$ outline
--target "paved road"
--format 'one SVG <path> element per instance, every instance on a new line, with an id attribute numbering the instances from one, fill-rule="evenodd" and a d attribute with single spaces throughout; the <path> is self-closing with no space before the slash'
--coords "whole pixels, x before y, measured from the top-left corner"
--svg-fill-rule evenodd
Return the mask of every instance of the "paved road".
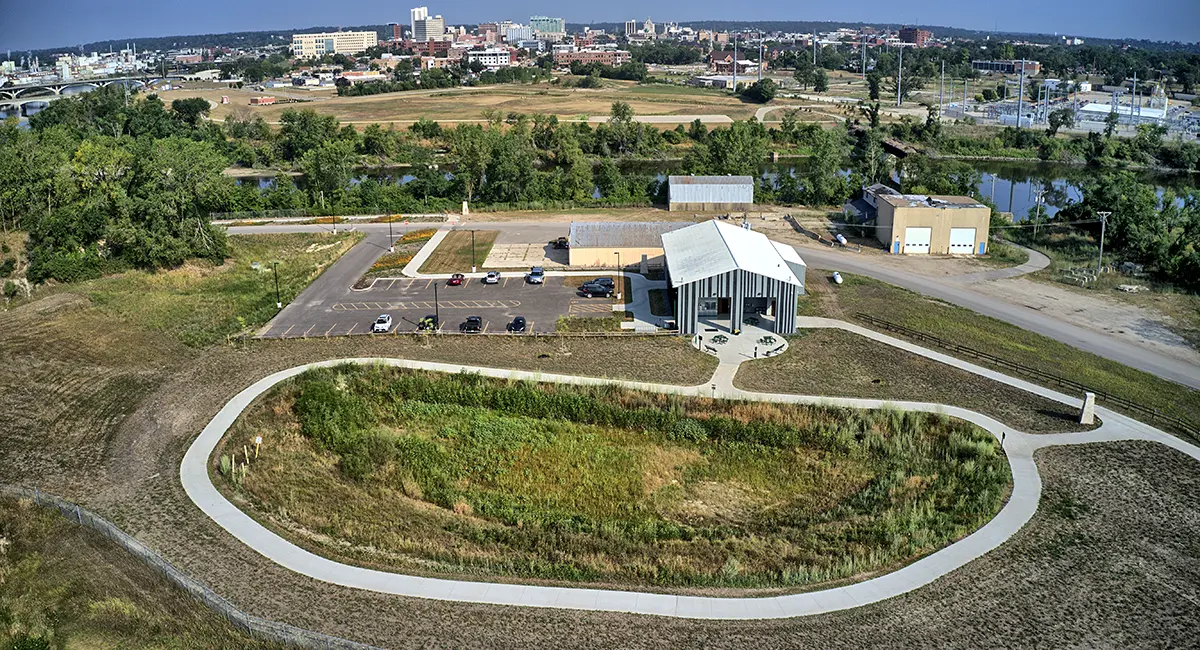
<path id="1" fill-rule="evenodd" d="M 938 404 L 757 393 L 739 390 L 732 384 L 738 363 L 721 363 L 711 382 L 718 397 L 778 402 L 831 404 L 857 408 L 879 408 L 888 405 L 902 409 L 942 413 L 974 422 L 1001 440 L 1012 471 L 1013 489 L 1009 499 L 995 518 L 965 538 L 894 572 L 850 585 L 799 594 L 761 598 L 716 598 L 608 590 L 492 583 L 408 576 L 346 565 L 303 550 L 274 533 L 231 504 L 213 485 L 208 470 L 208 460 L 229 427 L 254 399 L 278 383 L 308 369 L 349 362 L 388 365 L 446 372 L 469 371 L 495 377 L 589 385 L 616 383 L 626 387 L 675 394 L 710 395 L 710 383 L 692 387 L 661 385 L 393 359 L 366 358 L 333 360 L 301 366 L 270 375 L 239 393 L 218 413 L 189 448 L 181 464 L 181 482 L 190 499 L 217 524 L 258 553 L 284 567 L 318 580 L 345 586 L 405 596 L 476 603 L 619 612 L 706 619 L 772 619 L 805 616 L 854 608 L 895 597 L 927 585 L 1002 545 L 1035 515 L 1041 495 L 1041 480 L 1032 454 L 1044 446 L 1120 440 L 1146 440 L 1162 443 L 1200 460 L 1200 448 L 1109 410 L 1097 407 L 1103 426 L 1093 432 L 1050 435 L 1027 435 L 987 416 L 961 408 Z M 1075 407 L 1079 400 L 858 326 L 827 319 L 803 319 L 803 327 L 837 327 Z"/>
<path id="2" fill-rule="evenodd" d="M 842 250 L 805 247 L 799 251 L 810 267 L 854 273 L 873 278 L 958 305 L 1111 360 L 1196 389 L 1200 389 L 1200 367 L 1126 341 L 1059 320 L 1035 310 L 981 294 L 972 289 L 971 283 L 982 280 L 1015 276 L 989 271 L 983 273 L 996 275 L 988 279 L 977 274 L 937 277 L 925 276 L 873 263 L 869 257 Z"/>
<path id="3" fill-rule="evenodd" d="M 838 249 L 827 249 L 804 246 L 799 251 L 810 267 L 855 273 L 883 281 L 972 310 L 1097 355 L 1195 389 L 1200 389 L 1200 366 L 1150 350 L 1124 340 L 1062 321 L 1032 309 L 979 293 L 971 287 L 971 283 L 1008 277 L 1043 268 L 1044 257 L 1036 253 L 1022 268 L 993 270 L 961 276 L 924 276 L 879 263 L 869 257 Z M 344 293 L 344 288 L 351 286 L 386 246 L 387 226 L 382 224 L 355 224 L 354 228 L 369 233 L 369 237 L 335 264 L 284 310 L 283 317 L 328 304 L 333 295 Z M 501 231 L 498 242 L 545 241 L 568 234 L 570 224 L 563 222 L 472 222 L 454 227 Z M 310 232 L 329 230 L 327 225 L 273 225 L 229 228 L 230 233 Z M 297 303 L 304 305 L 290 312 Z"/>

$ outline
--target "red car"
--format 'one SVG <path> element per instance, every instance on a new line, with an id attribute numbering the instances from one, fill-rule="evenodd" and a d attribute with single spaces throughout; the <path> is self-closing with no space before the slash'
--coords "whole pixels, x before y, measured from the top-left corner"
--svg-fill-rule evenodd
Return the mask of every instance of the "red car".
<path id="1" fill-rule="evenodd" d="M 458 286 L 464 283 L 465 277 L 462 273 L 456 273 L 451 276 L 447 282 L 448 286 Z"/>

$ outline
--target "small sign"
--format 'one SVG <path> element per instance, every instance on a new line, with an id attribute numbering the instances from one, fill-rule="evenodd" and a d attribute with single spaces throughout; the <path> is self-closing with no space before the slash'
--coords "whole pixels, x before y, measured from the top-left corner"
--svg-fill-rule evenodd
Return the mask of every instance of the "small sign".
<path id="1" fill-rule="evenodd" d="M 263 441 L 263 439 L 260 435 L 255 438 L 255 444 L 257 445 L 261 445 Z"/>

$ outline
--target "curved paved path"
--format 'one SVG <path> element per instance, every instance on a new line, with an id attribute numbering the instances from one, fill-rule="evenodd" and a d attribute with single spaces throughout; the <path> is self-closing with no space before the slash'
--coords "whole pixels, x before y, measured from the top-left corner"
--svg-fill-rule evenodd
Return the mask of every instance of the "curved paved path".
<path id="1" fill-rule="evenodd" d="M 181 464 L 181 482 L 191 500 L 230 534 L 274 562 L 309 577 L 339 585 L 405 596 L 488 604 L 563 608 L 711 619 L 770 619 L 811 615 L 863 606 L 915 590 L 995 549 L 1023 527 L 1037 510 L 1042 485 L 1032 454 L 1043 446 L 1121 440 L 1147 440 L 1163 443 L 1200 460 L 1200 449 L 1147 425 L 1100 407 L 1096 409 L 1105 424 L 1093 432 L 1051 435 L 1032 435 L 1018 432 L 996 420 L 970 410 L 940 404 L 757 393 L 740 390 L 732 384 L 738 363 L 721 363 L 710 384 L 688 387 L 391 359 L 357 358 L 313 363 L 272 374 L 242 391 L 215 416 L 187 451 Z M 207 468 L 209 457 L 229 427 L 253 400 L 279 382 L 312 368 L 348 363 L 373 363 L 444 372 L 472 371 L 488 376 L 586 385 L 615 384 L 636 389 L 688 395 L 716 395 L 729 398 L 873 408 L 890 405 L 909 410 L 939 412 L 973 422 L 1003 440 L 1013 477 L 1013 494 L 997 516 L 969 536 L 892 573 L 851 585 L 804 593 L 762 598 L 718 598 L 565 587 L 537 586 L 409 576 L 345 565 L 306 551 L 270 531 L 228 501 L 211 482 Z M 838 327 L 1072 405 L 1078 404 L 1078 399 L 853 325 L 826 319 L 803 319 L 803 327 Z"/>

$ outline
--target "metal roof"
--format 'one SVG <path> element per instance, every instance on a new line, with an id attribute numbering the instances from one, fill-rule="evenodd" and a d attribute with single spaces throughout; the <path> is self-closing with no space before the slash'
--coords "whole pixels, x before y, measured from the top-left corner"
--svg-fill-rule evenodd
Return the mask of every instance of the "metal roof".
<path id="1" fill-rule="evenodd" d="M 569 242 L 571 248 L 605 247 L 610 248 L 657 248 L 662 246 L 661 234 L 689 226 L 689 222 L 572 222 L 570 227 Z"/>
<path id="2" fill-rule="evenodd" d="M 695 176 L 673 175 L 668 178 L 670 185 L 681 184 L 730 185 L 743 185 L 748 184 L 753 185 L 754 181 L 753 177 L 749 176 Z"/>
<path id="3" fill-rule="evenodd" d="M 793 271 L 792 265 L 803 266 L 804 262 L 791 246 L 770 241 L 765 235 L 739 226 L 712 220 L 661 235 L 672 285 L 676 287 L 705 278 L 739 269 L 799 286 L 804 284 Z"/>

